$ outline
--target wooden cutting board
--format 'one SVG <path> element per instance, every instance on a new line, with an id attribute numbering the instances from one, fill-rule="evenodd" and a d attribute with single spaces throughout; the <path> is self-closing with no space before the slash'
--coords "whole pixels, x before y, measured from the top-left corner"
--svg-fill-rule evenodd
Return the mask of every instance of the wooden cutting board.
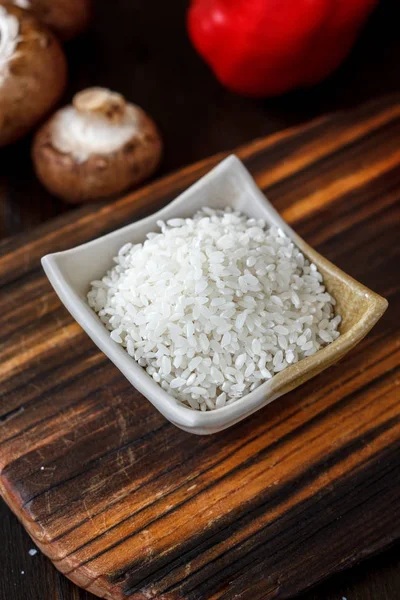
<path id="1" fill-rule="evenodd" d="M 331 116 L 248 145 L 237 151 L 281 214 L 312 245 L 346 271 L 388 299 L 389 310 L 368 337 L 340 363 L 233 428 L 208 438 L 190 435 L 173 427 L 136 391 L 90 341 L 60 303 L 40 268 L 40 256 L 78 244 L 125 224 L 165 204 L 219 161 L 222 155 L 200 162 L 115 202 L 78 209 L 23 236 L 4 241 L 0 248 L 1 308 L 0 392 L 0 493 L 44 553 L 73 581 L 102 597 L 115 600 L 130 596 L 135 599 L 246 600 L 287 598 L 400 539 L 400 268 L 400 97 L 390 97 L 348 113 Z"/>

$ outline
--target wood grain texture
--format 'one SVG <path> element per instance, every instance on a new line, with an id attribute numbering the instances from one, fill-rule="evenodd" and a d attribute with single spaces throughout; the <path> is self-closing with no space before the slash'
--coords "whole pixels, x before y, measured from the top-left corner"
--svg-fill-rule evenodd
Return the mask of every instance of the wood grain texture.
<path id="1" fill-rule="evenodd" d="M 95 594 L 108 598 L 219 599 L 288 598 L 400 538 L 400 418 L 399 367 L 400 363 L 398 241 L 400 218 L 399 97 L 390 97 L 352 112 L 335 115 L 254 143 L 238 152 L 279 211 L 312 246 L 359 280 L 389 299 L 390 308 L 373 332 L 344 361 L 228 431 L 209 437 L 195 437 L 170 426 L 99 352 L 58 302 L 38 264 L 40 255 L 85 241 L 141 216 L 169 201 L 222 157 L 214 157 L 168 177 L 113 203 L 71 212 L 21 238 L 6 239 L 1 248 L 1 388 L 0 485 L 3 496 L 40 547 L 67 576 Z"/>

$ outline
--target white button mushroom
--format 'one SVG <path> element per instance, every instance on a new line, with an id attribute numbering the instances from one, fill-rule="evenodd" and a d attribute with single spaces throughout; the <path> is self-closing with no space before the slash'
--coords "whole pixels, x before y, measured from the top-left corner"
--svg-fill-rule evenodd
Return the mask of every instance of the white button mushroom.
<path id="1" fill-rule="evenodd" d="M 55 32 L 60 39 L 65 40 L 69 40 L 85 30 L 90 20 L 92 11 L 92 0 L 7 0 L 21 7 L 32 11 L 37 17 L 42 22 Z"/>
<path id="2" fill-rule="evenodd" d="M 0 147 L 12 142 L 24 135 L 38 123 L 55 105 L 64 91 L 67 77 L 67 67 L 63 50 L 54 35 L 32 15 L 24 10 L 0 0 Z"/>
<path id="3" fill-rule="evenodd" d="M 53 194 L 71 202 L 80 202 L 102 198 L 118 193 L 148 177 L 158 165 L 162 150 L 161 139 L 153 120 L 138 106 L 126 102 L 121 95 L 104 88 L 90 88 L 79 93 L 74 97 L 72 105 L 67 106 L 56 112 L 41 128 L 36 135 L 33 144 L 33 159 L 37 175 L 43 184 Z"/>

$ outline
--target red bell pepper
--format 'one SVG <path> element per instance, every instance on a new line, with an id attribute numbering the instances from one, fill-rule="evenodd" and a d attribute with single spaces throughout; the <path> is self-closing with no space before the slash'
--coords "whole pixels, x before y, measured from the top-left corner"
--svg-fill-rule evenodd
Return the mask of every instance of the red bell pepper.
<path id="1" fill-rule="evenodd" d="M 257 97 L 274 96 L 295 88 L 312 85 L 322 80 L 338 67 L 351 48 L 359 32 L 378 0 L 192 0 L 188 13 L 188 28 L 190 37 L 198 52 L 211 67 L 219 80 L 228 88 L 240 94 Z"/>

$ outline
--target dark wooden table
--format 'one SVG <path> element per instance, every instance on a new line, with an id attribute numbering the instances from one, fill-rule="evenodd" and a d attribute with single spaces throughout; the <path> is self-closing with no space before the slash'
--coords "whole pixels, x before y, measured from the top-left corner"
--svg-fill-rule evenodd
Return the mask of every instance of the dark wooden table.
<path id="1" fill-rule="evenodd" d="M 252 139 L 310 119 L 325 112 L 350 107 L 378 96 L 398 90 L 400 86 L 400 41 L 395 10 L 396 0 L 383 0 L 361 37 L 351 55 L 339 71 L 327 81 L 311 90 L 290 94 L 282 98 L 266 101 L 254 101 L 234 96 L 221 88 L 191 48 L 185 34 L 184 17 L 186 1 L 169 2 L 129 0 L 97 0 L 95 18 L 90 31 L 67 47 L 71 73 L 68 99 L 75 90 L 90 85 L 104 85 L 122 92 L 130 99 L 146 108 L 159 124 L 165 139 L 166 151 L 160 173 L 165 173 L 218 151 L 230 149 Z M 32 542 L 5 505 L 0 503 L 2 542 L 0 549 L 0 600 L 88 600 L 94 598 L 62 577 L 42 555 L 29 556 Z M 53 198 L 42 189 L 32 173 L 29 155 L 30 139 L 0 151 L 0 236 L 4 237 L 29 230 L 36 225 L 70 209 L 67 205 Z M 321 585 L 304 596 L 304 600 L 395 600 L 400 597 L 400 548 L 396 547 Z"/>

